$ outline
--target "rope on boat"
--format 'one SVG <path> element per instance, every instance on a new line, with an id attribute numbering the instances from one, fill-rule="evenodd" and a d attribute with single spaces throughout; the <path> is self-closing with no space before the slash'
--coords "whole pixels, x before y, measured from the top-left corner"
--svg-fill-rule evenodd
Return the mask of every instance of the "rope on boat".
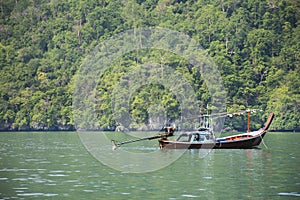
<path id="1" fill-rule="evenodd" d="M 268 148 L 264 141 L 262 136 L 260 135 L 262 142 L 266 149 L 268 149 Z"/>

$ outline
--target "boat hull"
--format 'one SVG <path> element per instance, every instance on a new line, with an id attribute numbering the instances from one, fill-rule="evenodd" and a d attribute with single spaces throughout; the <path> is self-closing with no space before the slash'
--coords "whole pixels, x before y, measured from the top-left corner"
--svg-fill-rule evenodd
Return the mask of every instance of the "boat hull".
<path id="1" fill-rule="evenodd" d="M 252 148 L 258 146 L 261 142 L 267 131 L 263 131 L 263 132 L 257 135 L 234 140 L 234 139 L 230 140 L 230 137 L 225 140 L 219 140 L 217 139 L 215 143 L 211 143 L 191 142 L 181 142 L 170 140 L 159 140 L 159 142 L 160 148 L 165 149 L 247 149 Z"/>
<path id="2" fill-rule="evenodd" d="M 218 139 L 208 142 L 184 142 L 173 140 L 160 139 L 159 141 L 159 145 L 161 149 L 247 149 L 255 147 L 259 145 L 263 139 L 269 128 L 274 117 L 274 113 L 270 113 L 266 123 L 264 127 L 260 130 L 243 134 L 241 134 L 220 138 L 216 138 Z"/>

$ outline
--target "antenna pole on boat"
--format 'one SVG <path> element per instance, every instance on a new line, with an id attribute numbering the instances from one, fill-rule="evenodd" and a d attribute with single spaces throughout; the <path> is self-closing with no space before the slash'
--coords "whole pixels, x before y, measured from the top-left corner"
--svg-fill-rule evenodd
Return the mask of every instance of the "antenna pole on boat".
<path id="1" fill-rule="evenodd" d="M 251 111 L 249 109 L 247 112 L 248 116 L 247 129 L 247 133 L 251 132 L 250 131 L 250 115 Z"/>
<path id="2" fill-rule="evenodd" d="M 209 108 L 208 107 L 208 103 L 207 106 L 207 111 L 206 109 L 207 113 L 207 119 L 204 121 L 206 121 L 206 125 L 205 128 L 209 128 L 209 121 L 208 112 L 209 114 L 208 110 Z"/>

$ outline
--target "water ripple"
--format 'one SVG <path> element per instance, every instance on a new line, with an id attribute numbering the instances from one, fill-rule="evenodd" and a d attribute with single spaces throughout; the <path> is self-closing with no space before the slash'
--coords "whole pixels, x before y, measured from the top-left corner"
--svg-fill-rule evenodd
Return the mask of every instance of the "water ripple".
<path id="1" fill-rule="evenodd" d="M 300 194 L 296 192 L 282 192 L 278 193 L 278 195 L 285 196 L 293 196 L 300 197 Z"/>
<path id="2" fill-rule="evenodd" d="M 184 197 L 193 198 L 198 198 L 199 196 L 188 194 L 183 194 L 180 196 Z"/>
<path id="3" fill-rule="evenodd" d="M 43 196 L 47 197 L 56 196 L 59 194 L 45 193 L 24 193 L 20 194 L 16 194 L 19 196 L 27 197 L 32 196 Z"/>
<path id="4" fill-rule="evenodd" d="M 48 176 L 53 177 L 63 177 L 68 176 L 70 175 L 62 174 L 48 174 Z"/>

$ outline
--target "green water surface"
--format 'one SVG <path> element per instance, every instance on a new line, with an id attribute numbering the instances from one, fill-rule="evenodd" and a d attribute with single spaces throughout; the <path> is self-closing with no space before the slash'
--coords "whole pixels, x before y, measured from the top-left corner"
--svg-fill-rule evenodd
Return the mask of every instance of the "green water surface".
<path id="1" fill-rule="evenodd" d="M 176 161 L 168 166 L 154 172 L 142 173 L 125 173 L 106 166 L 97 160 L 86 150 L 76 132 L 1 132 L 0 137 L 0 199 L 274 199 L 298 199 L 300 195 L 300 133 L 268 133 L 264 139 L 264 143 L 258 149 L 238 150 L 211 150 L 202 152 L 206 150 L 188 150 Z M 152 142 L 149 148 L 145 147 L 145 142 L 133 144 L 137 147 L 144 148 L 148 151 L 152 149 L 157 151 Z M 123 148 L 134 148 L 131 146 Z M 130 157 L 127 162 L 130 163 Z"/>

